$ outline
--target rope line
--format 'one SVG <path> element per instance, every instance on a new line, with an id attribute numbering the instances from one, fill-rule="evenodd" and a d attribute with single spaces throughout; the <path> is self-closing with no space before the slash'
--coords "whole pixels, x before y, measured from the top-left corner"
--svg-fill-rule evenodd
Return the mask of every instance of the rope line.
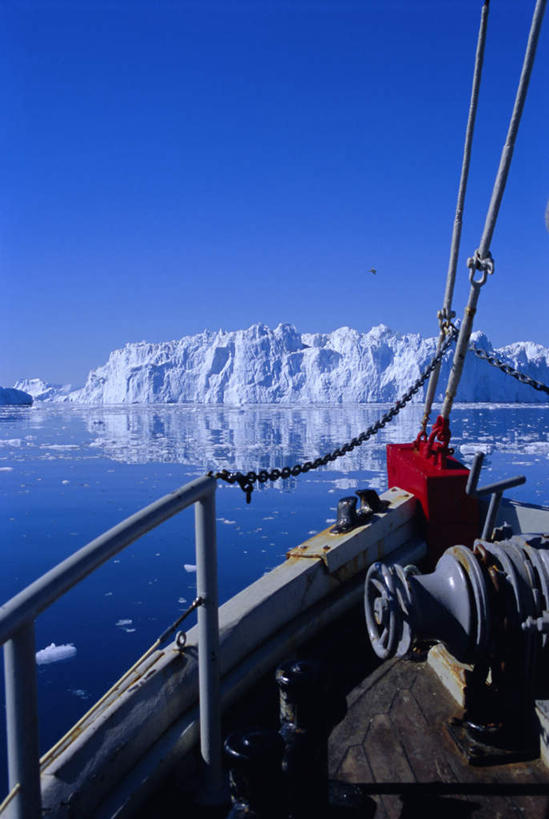
<path id="1" fill-rule="evenodd" d="M 533 15 L 517 92 L 506 139 L 502 151 L 499 165 L 479 247 L 480 258 L 488 257 L 492 237 L 494 230 L 510 167 L 517 135 L 526 98 L 545 10 L 546 0 L 537 0 Z"/>
<path id="2" fill-rule="evenodd" d="M 520 78 L 505 142 L 503 147 L 479 246 L 472 258 L 468 260 L 471 287 L 457 342 L 451 371 L 441 412 L 441 418 L 448 420 L 457 391 L 469 345 L 477 304 L 481 289 L 494 269 L 494 264 L 490 251 L 490 246 L 510 167 L 519 126 L 526 98 L 545 9 L 546 0 L 537 0 L 533 15 Z M 481 272 L 480 278 L 476 280 L 475 275 L 477 271 Z"/>
<path id="3" fill-rule="evenodd" d="M 468 179 L 475 122 L 479 95 L 486 39 L 489 7 L 489 0 L 485 0 L 482 7 L 475 59 L 469 111 L 463 152 L 462 165 L 455 214 L 443 307 L 438 314 L 440 333 L 437 350 L 441 347 L 446 336 L 448 325 L 456 314 L 452 309 L 452 304 L 461 236 L 464 205 Z M 424 434 L 429 420 L 439 378 L 440 365 L 433 370 L 430 378 L 425 399 L 425 407 L 421 427 Z"/>

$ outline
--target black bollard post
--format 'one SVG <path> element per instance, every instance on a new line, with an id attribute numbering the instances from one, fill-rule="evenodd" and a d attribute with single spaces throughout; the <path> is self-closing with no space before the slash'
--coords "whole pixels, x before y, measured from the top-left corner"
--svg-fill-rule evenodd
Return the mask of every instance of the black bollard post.
<path id="1" fill-rule="evenodd" d="M 326 681 L 319 664 L 308 660 L 286 662 L 279 666 L 275 675 L 280 694 L 280 707 L 281 733 L 285 747 L 282 765 L 288 800 L 288 816 L 292 819 L 306 819 L 326 816 L 328 809 L 328 755 L 327 746 L 329 723 Z"/>
<path id="2" fill-rule="evenodd" d="M 232 807 L 226 819 L 284 819 L 287 815 L 284 788 L 282 780 L 282 766 L 283 744 L 280 734 L 273 730 L 253 730 L 246 732 L 235 732 L 226 739 L 224 749 L 228 759 L 230 788 Z"/>

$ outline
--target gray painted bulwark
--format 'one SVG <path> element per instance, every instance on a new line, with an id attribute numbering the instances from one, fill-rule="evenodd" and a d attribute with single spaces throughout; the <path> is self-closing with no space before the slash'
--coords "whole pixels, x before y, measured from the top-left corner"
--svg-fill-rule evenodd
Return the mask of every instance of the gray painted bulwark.
<path id="1" fill-rule="evenodd" d="M 196 626 L 188 632 L 187 646 L 183 654 L 173 644 L 157 652 L 112 689 L 100 705 L 91 711 L 42 761 L 42 789 L 43 809 L 52 817 L 97 816 L 101 806 L 123 777 L 127 775 L 174 724 L 196 708 L 198 693 L 198 634 Z M 414 515 L 416 502 L 413 496 L 399 489 L 391 489 L 381 496 L 388 504 L 385 512 L 375 515 L 369 523 L 345 534 L 335 536 L 327 529 L 292 551 L 287 560 L 227 602 L 219 610 L 220 632 L 220 657 L 222 681 L 275 633 L 337 590 L 354 575 L 358 574 L 372 562 L 389 554 L 414 536 Z"/>

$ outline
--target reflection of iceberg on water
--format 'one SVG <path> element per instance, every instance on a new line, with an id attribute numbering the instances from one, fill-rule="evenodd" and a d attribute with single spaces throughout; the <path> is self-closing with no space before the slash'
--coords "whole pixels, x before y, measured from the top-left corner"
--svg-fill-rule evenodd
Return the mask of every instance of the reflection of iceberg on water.
<path id="1" fill-rule="evenodd" d="M 321 456 L 346 442 L 380 418 L 388 405 L 355 406 L 293 407 L 247 407 L 244 411 L 226 407 L 173 406 L 169 407 L 96 408 L 84 411 L 87 426 L 94 439 L 90 447 L 101 450 L 108 456 L 124 463 L 185 463 L 206 470 L 228 469 L 233 470 L 270 469 Z M 371 442 L 329 465 L 332 471 L 349 472 L 357 469 L 375 471 L 383 468 L 385 442 L 415 437 L 421 418 L 421 407 L 409 407 Z"/>
<path id="2" fill-rule="evenodd" d="M 191 406 L 147 407 L 102 407 L 73 410 L 82 416 L 93 439 L 90 446 L 115 460 L 126 463 L 181 463 L 205 471 L 223 469 L 246 471 L 277 468 L 320 457 L 347 442 L 380 419 L 389 407 L 386 403 L 369 405 L 306 407 L 257 406 L 244 408 Z M 528 445 L 537 448 L 539 454 L 544 454 L 544 414 L 549 407 L 504 405 L 495 413 L 492 405 L 455 405 L 453 439 L 463 455 L 472 458 L 478 449 L 488 453 L 494 448 L 518 453 L 528 451 Z M 381 474 L 385 472 L 385 445 L 390 442 L 414 440 L 420 427 L 423 409 L 420 405 L 409 405 L 389 425 L 361 446 L 330 464 L 329 471 L 346 474 L 357 471 Z"/>

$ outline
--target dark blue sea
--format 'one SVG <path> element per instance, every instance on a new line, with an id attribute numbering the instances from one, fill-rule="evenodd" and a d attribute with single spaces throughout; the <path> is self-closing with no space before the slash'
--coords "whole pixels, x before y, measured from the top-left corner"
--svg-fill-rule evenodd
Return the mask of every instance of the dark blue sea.
<path id="1" fill-rule="evenodd" d="M 345 443 L 379 418 L 387 408 L 383 405 L 341 406 L 305 408 L 256 407 L 240 408 L 183 406 L 86 408 L 68 405 L 45 405 L 28 408 L 0 407 L 0 538 L 3 560 L 0 595 L 3 601 L 112 525 L 168 492 L 212 469 L 268 469 L 313 459 Z M 38 670 L 41 750 L 48 749 L 187 607 L 195 595 L 193 517 L 189 509 L 132 545 L 42 614 L 36 624 L 36 647 L 39 652 L 52 644 L 70 646 L 66 660 L 39 663 Z M 217 499 L 220 598 L 222 602 L 281 561 L 287 550 L 333 522 L 338 498 L 361 488 L 385 489 L 385 443 L 414 440 L 423 414 L 419 405 L 408 407 L 370 442 L 326 467 L 291 480 L 259 487 L 248 506 L 239 487 L 220 484 Z M 469 466 L 476 451 L 487 452 L 481 484 L 524 473 L 528 482 L 511 492 L 515 498 L 549 505 L 549 405 L 462 405 L 453 409 L 452 440 L 457 456 Z M 5 725 L 0 724 L 0 799 L 5 790 Z"/>

